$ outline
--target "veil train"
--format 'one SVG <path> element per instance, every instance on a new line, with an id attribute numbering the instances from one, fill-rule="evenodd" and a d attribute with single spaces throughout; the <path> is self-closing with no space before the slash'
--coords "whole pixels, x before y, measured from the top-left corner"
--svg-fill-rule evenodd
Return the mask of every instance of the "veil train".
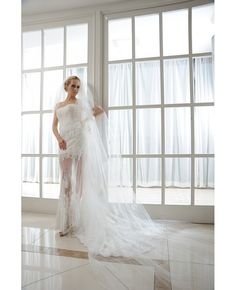
<path id="1" fill-rule="evenodd" d="M 153 221 L 142 204 L 138 204 L 127 201 L 131 190 L 124 187 L 116 194 L 116 201 L 110 201 L 110 195 L 113 189 L 109 187 L 109 177 L 112 171 L 109 169 L 111 157 L 113 158 L 109 152 L 109 139 L 112 135 L 112 131 L 108 133 L 108 120 L 105 113 L 100 114 L 96 118 L 93 116 L 94 98 L 90 87 L 84 88 L 82 82 L 77 99 L 81 106 L 81 119 L 83 130 L 83 148 L 80 162 L 76 161 L 74 165 L 74 172 L 80 172 L 80 176 L 81 196 L 73 195 L 71 200 L 72 210 L 73 235 L 88 247 L 88 256 L 91 268 L 96 280 L 103 289 L 111 290 L 128 289 L 134 289 L 134 280 L 139 279 L 142 281 L 151 280 L 154 284 L 154 279 L 155 275 L 161 275 L 164 284 L 169 282 L 169 271 L 162 267 L 161 262 L 163 259 L 163 249 L 166 240 L 164 227 L 162 223 Z M 135 265 L 135 277 L 125 273 L 125 265 L 130 264 Z M 118 277 L 117 271 L 124 271 L 125 279 L 121 281 Z M 78 181 L 75 176 L 72 180 L 72 188 L 75 188 Z M 61 91 L 56 101 L 65 97 Z M 140 290 L 145 288 L 140 285 Z M 119 154 L 115 158 L 121 158 Z"/>

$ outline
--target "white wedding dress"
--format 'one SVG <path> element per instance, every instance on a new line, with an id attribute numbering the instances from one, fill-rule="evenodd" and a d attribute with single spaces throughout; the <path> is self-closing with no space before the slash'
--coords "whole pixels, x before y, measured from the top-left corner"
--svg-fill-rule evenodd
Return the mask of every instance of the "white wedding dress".
<path id="1" fill-rule="evenodd" d="M 104 113 L 95 118 L 92 112 L 92 107 L 85 100 L 78 98 L 75 104 L 68 104 L 62 107 L 56 107 L 55 111 L 59 121 L 59 131 L 61 136 L 65 139 L 67 146 L 66 150 L 59 150 L 59 160 L 61 172 L 60 193 L 56 219 L 56 229 L 65 233 L 71 231 L 81 242 L 87 246 L 90 260 L 98 261 L 97 257 L 122 257 L 135 259 L 138 263 L 150 265 L 152 258 L 155 257 L 155 252 L 160 250 L 157 246 L 160 241 L 163 237 L 163 229 L 161 224 L 153 222 L 143 206 L 144 205 L 124 202 L 109 202 L 108 193 L 108 160 L 109 158 L 106 145 L 98 128 L 98 122 L 108 122 Z M 104 289 L 114 286 L 114 281 L 110 282 L 110 286 L 106 276 L 106 282 L 103 281 Z M 99 272 L 99 277 L 102 277 L 101 272 Z"/>

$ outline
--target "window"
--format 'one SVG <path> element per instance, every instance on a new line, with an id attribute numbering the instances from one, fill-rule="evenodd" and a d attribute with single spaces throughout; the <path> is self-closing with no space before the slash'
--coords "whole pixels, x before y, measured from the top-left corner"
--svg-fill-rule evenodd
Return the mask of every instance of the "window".
<path id="1" fill-rule="evenodd" d="M 124 186 L 132 188 L 135 193 L 135 202 L 140 203 L 176 205 L 213 205 L 214 176 L 214 85 L 212 48 L 213 44 L 213 3 L 204 5 L 184 8 L 184 4 L 177 9 L 168 7 L 154 9 L 150 12 L 133 12 L 106 16 L 106 30 L 105 79 L 107 79 L 105 90 L 105 101 L 108 107 L 109 125 L 112 129 L 111 148 L 111 154 L 121 154 L 122 162 L 115 157 L 109 168 L 113 173 L 122 167 L 122 172 L 109 182 L 118 190 Z"/>
<path id="2" fill-rule="evenodd" d="M 52 131 L 53 105 L 54 107 L 57 90 L 67 76 L 74 74 L 79 75 L 82 80 L 87 84 L 89 59 L 88 51 L 88 22 L 24 32 L 22 41 L 23 47 L 22 96 L 22 196 L 28 197 L 45 198 L 50 198 L 55 199 L 59 197 L 59 165 L 57 157 L 58 145 Z"/>

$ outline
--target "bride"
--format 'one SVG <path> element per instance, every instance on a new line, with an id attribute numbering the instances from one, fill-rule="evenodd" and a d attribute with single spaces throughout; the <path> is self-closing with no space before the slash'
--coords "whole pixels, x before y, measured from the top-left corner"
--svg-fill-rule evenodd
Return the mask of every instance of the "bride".
<path id="1" fill-rule="evenodd" d="M 84 144 L 83 131 L 85 123 L 85 119 L 82 104 L 82 100 L 79 101 L 76 97 L 80 88 L 80 79 L 76 76 L 70 76 L 64 83 L 64 89 L 67 93 L 67 96 L 65 100 L 56 104 L 53 121 L 53 132 L 57 139 L 59 147 L 59 161 L 62 177 L 61 184 L 59 205 L 57 215 L 57 227 L 61 230 L 59 233 L 61 237 L 69 233 L 75 227 L 79 225 L 79 209 L 74 206 L 78 206 L 82 197 L 82 156 L 83 151 L 82 149 Z M 94 107 L 92 112 L 88 112 L 87 118 L 91 118 L 99 114 L 103 113 L 103 109 L 100 107 Z M 58 131 L 58 122 L 60 126 L 60 134 Z M 76 200 L 79 203 L 73 204 Z"/>
<path id="2" fill-rule="evenodd" d="M 163 230 L 162 225 L 151 220 L 143 205 L 125 201 L 128 193 L 123 187 L 119 202 L 110 202 L 108 181 L 109 169 L 109 156 L 107 148 L 106 133 L 107 118 L 103 108 L 95 106 L 88 88 L 84 88 L 78 76 L 71 76 L 64 81 L 64 89 L 67 95 L 63 101 L 57 103 L 54 110 L 54 116 L 52 128 L 59 145 L 59 160 L 61 176 L 60 183 L 60 194 L 56 218 L 56 228 L 61 236 L 71 233 L 87 246 L 89 258 L 95 260 L 99 257 L 131 257 L 140 263 L 149 265 L 154 253 L 159 250 L 157 246 L 163 236 Z M 99 126 L 99 122 L 103 124 L 103 126 Z M 101 132 L 99 128 L 105 129 Z M 122 201 L 121 196 L 125 197 Z"/>

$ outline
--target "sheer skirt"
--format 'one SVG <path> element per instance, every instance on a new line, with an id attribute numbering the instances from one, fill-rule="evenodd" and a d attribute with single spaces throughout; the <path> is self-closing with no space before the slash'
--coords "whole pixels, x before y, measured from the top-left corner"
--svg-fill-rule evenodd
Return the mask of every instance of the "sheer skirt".
<path id="1" fill-rule="evenodd" d="M 82 154 L 80 155 L 66 157 L 62 155 L 59 156 L 59 162 L 61 175 L 60 180 L 60 194 L 56 218 L 56 229 L 57 229 L 64 234 L 77 230 L 80 224 L 80 204 L 82 197 L 82 174 L 81 176 L 82 168 Z"/>

